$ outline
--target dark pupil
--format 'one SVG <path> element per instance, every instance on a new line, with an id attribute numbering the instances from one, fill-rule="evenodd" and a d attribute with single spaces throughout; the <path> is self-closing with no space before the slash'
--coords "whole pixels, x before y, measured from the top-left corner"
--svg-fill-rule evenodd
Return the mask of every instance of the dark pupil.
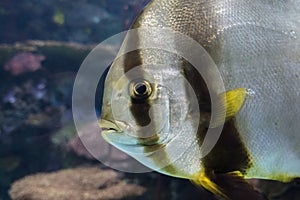
<path id="1" fill-rule="evenodd" d="M 139 84 L 137 84 L 135 88 L 136 93 L 141 96 L 146 94 L 147 90 L 147 88 L 145 84 L 141 83 Z"/>

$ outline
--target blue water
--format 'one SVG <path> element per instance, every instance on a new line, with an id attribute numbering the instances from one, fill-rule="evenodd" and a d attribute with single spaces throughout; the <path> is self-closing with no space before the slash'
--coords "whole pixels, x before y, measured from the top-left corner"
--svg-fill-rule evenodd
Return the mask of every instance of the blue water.
<path id="1" fill-rule="evenodd" d="M 39 172 L 48 172 L 94 162 L 78 156 L 67 148 L 63 141 L 58 145 L 53 143 L 54 134 L 72 122 L 71 107 L 71 99 L 74 77 L 84 58 L 60 60 L 55 57 L 49 52 L 45 52 L 46 59 L 42 64 L 42 68 L 36 71 L 24 72 L 14 76 L 11 71 L 5 71 L 4 66 L 17 52 L 31 52 L 36 55 L 42 53 L 25 49 L 18 50 L 13 48 L 15 42 L 24 43 L 29 40 L 47 40 L 71 43 L 75 42 L 81 44 L 97 44 L 109 37 L 128 28 L 133 18 L 140 12 L 146 1 L 120 0 L 93 0 L 83 1 L 77 0 L 73 1 L 63 0 L 29 0 L 25 1 L 11 0 L 1 0 L 0 5 L 0 45 L 9 44 L 13 50 L 5 49 L 0 54 L 0 154 L 0 200 L 9 199 L 8 192 L 11 184 L 16 180 L 25 176 Z M 100 116 L 102 98 L 100 93 L 97 110 Z M 102 77 L 99 89 L 103 87 L 104 81 Z M 71 59 L 77 55 L 70 55 Z M 23 63 L 21 59 L 16 63 Z"/>

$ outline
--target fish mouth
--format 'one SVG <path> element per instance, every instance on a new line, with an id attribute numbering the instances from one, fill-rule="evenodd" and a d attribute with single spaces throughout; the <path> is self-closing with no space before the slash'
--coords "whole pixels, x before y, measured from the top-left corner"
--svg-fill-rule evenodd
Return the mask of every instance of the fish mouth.
<path id="1" fill-rule="evenodd" d="M 126 128 L 122 127 L 124 129 L 121 129 L 118 125 L 119 121 L 115 121 L 103 119 L 101 119 L 100 122 L 100 127 L 102 131 L 101 133 L 103 138 L 109 143 L 114 145 L 118 144 L 118 145 L 122 144 L 123 145 L 135 145 L 136 143 L 136 141 L 132 138 L 130 136 L 126 135 Z"/>
<path id="2" fill-rule="evenodd" d="M 125 123 L 118 121 L 114 121 L 110 120 L 102 119 L 100 121 L 100 127 L 102 131 L 101 133 L 103 138 L 109 143 L 113 145 L 122 149 L 135 149 L 136 153 L 137 152 L 141 151 L 137 149 L 142 148 L 145 146 L 150 146 L 155 145 L 157 140 L 158 140 L 156 135 L 148 138 L 146 139 L 140 139 L 127 134 L 127 132 L 126 127 L 125 127 L 121 127 L 125 129 L 121 129 L 118 125 L 119 123 L 121 126 L 125 125 Z"/>
<path id="3" fill-rule="evenodd" d="M 148 137 L 138 137 L 137 135 L 131 134 L 127 134 L 131 132 L 133 132 L 132 131 L 128 125 L 123 122 L 115 120 L 114 121 L 110 120 L 102 119 L 100 121 L 100 127 L 102 131 L 102 135 L 107 142 L 112 143 L 121 143 L 125 145 L 146 146 L 151 146 L 156 145 L 163 142 L 165 140 L 161 140 L 158 134 L 154 134 Z"/>
<path id="4" fill-rule="evenodd" d="M 109 120 L 103 119 L 101 119 L 100 122 L 100 127 L 102 131 L 103 135 L 104 134 L 112 132 L 122 132 L 120 128 L 117 125 L 117 124 Z"/>

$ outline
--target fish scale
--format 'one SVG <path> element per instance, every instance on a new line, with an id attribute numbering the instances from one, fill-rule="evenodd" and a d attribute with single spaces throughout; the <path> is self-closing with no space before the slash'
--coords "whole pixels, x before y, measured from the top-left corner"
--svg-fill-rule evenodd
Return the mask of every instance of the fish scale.
<path id="1" fill-rule="evenodd" d="M 248 26 L 241 27 L 239 31 L 239 35 L 244 36 L 252 32 L 255 37 L 255 41 L 246 37 L 236 40 L 234 37 L 234 29 L 224 34 L 223 39 L 227 42 L 223 46 L 224 58 L 225 62 L 221 61 L 220 71 L 224 80 L 226 88 L 231 89 L 237 87 L 243 87 L 250 88 L 256 93 L 254 97 L 245 102 L 244 107 L 236 117 L 236 123 L 244 142 L 249 146 L 255 167 L 248 172 L 249 177 L 255 176 L 261 178 L 267 178 L 272 177 L 276 179 L 275 174 L 277 174 L 279 179 L 288 172 L 295 175 L 300 174 L 300 154 L 299 150 L 295 152 L 297 148 L 292 144 L 299 140 L 299 134 L 296 134 L 300 127 L 299 123 L 288 123 L 298 121 L 300 118 L 299 102 L 300 104 L 299 91 L 300 80 L 294 75 L 300 73 L 300 65 L 296 57 L 292 57 L 298 52 L 293 48 L 288 48 L 289 45 L 296 46 L 300 44 L 299 39 L 295 38 L 291 41 L 290 35 L 283 33 L 290 30 L 299 29 L 300 25 L 283 29 L 283 24 L 281 19 L 276 26 L 264 32 L 265 27 L 262 22 L 259 27 L 253 26 L 254 30 L 248 30 L 252 28 Z M 282 149 L 278 153 L 278 159 L 270 159 L 270 153 L 275 154 L 274 148 Z M 280 163 L 289 163 L 288 166 L 279 167 L 275 170 L 269 170 Z M 280 116 L 280 126 L 274 124 L 274 116 Z M 287 134 L 282 133 L 286 133 L 294 137 L 288 139 Z M 230 70 L 230 79 L 226 76 Z M 229 34 L 229 39 L 225 36 Z M 238 59 L 242 55 L 243 59 Z M 260 171 L 260 176 L 257 171 Z"/>
<path id="2" fill-rule="evenodd" d="M 207 97 L 209 95 L 201 77 L 189 63 L 185 62 L 183 58 L 175 56 L 161 50 L 140 50 L 134 55 L 128 55 L 126 59 L 132 63 L 151 64 L 164 64 L 165 69 L 153 68 L 143 68 L 150 74 L 155 74 L 161 85 L 172 85 L 172 91 L 178 90 L 181 95 L 169 102 L 169 109 L 179 108 L 181 103 L 184 107 L 184 113 L 179 113 L 176 109 L 167 117 L 178 117 L 168 125 L 172 128 L 176 127 L 170 136 L 180 138 L 180 140 L 158 145 L 163 148 L 163 156 L 167 162 L 172 161 L 171 166 L 163 167 L 158 158 L 151 158 L 152 165 L 142 154 L 135 158 L 157 171 L 173 176 L 191 179 L 197 184 L 224 198 L 239 199 L 239 190 L 244 191 L 246 199 L 261 199 L 242 178 L 259 178 L 283 181 L 287 181 L 300 176 L 300 148 L 299 144 L 300 116 L 300 56 L 300 0 L 168 0 L 152 0 L 134 23 L 132 28 L 165 28 L 180 32 L 196 40 L 207 52 L 213 60 L 220 72 L 226 91 L 226 105 L 228 110 L 236 115 L 228 117 L 219 140 L 209 154 L 202 158 L 201 146 L 207 129 L 205 118 L 210 118 L 210 102 Z M 202 118 L 198 121 L 191 115 L 190 102 L 189 92 L 183 79 L 186 79 L 195 91 Z M 124 66 L 125 72 L 128 67 L 125 63 L 116 62 L 112 66 L 105 90 L 107 94 L 111 88 L 110 83 L 113 77 L 117 79 L 124 71 L 119 66 Z M 150 43 L 154 39 L 168 40 L 168 35 L 157 35 L 157 38 L 149 38 L 138 31 L 138 42 Z M 117 146 L 115 141 L 109 139 L 109 133 L 103 133 L 109 142 Z M 136 120 L 142 119 L 147 113 L 135 116 Z M 180 48 L 175 40 L 171 45 L 172 48 Z M 242 103 L 243 95 L 247 88 L 249 93 Z M 130 147 L 119 148 L 130 154 Z M 104 101 L 104 115 L 109 109 Z M 161 112 L 165 109 L 153 109 L 154 112 Z M 135 122 L 126 121 L 134 127 Z M 153 119 L 157 125 L 161 120 Z M 144 147 L 152 151 L 154 147 Z M 199 121 L 199 128 L 195 127 Z"/>
<path id="3" fill-rule="evenodd" d="M 291 93 L 285 101 L 281 95 L 290 90 L 293 85 L 297 88 L 300 84 L 299 79 L 291 79 L 289 72 L 298 74 L 300 69 L 297 56 L 291 57 L 295 54 L 287 45 L 298 46 L 299 42 L 298 38 L 292 38 L 288 33 L 292 30 L 297 34 L 296 29 L 300 28 L 298 21 L 289 17 L 291 16 L 300 18 L 300 14 L 296 15 L 299 10 L 299 6 L 291 7 L 300 1 L 264 1 L 258 0 L 255 1 L 153 1 L 151 7 L 147 11 L 147 15 L 140 17 L 143 22 L 139 27 L 150 27 L 158 25 L 164 27 L 170 27 L 176 30 L 184 33 L 192 37 L 198 41 L 205 47 L 212 57 L 220 70 L 226 89 L 233 89 L 239 87 L 251 88 L 255 92 L 255 96 L 245 103 L 244 109 L 238 114 L 236 118 L 238 130 L 244 141 L 249 148 L 253 156 L 255 165 L 257 164 L 272 152 L 276 142 L 274 144 L 267 137 L 271 135 L 278 136 L 280 141 L 280 135 L 287 130 L 294 132 L 300 128 L 296 123 L 294 129 L 283 126 L 279 129 L 275 129 L 273 124 L 262 124 L 261 121 L 268 122 L 271 117 L 278 115 L 283 115 L 281 120 L 292 121 L 299 121 L 299 115 L 294 116 L 289 114 L 285 115 L 279 107 L 274 105 L 290 105 L 298 114 L 299 96 Z M 256 140 L 261 141 L 267 141 L 272 148 L 263 149 L 264 145 L 259 142 L 252 142 Z M 279 78 L 273 75 L 276 70 L 280 72 L 286 70 L 288 74 L 282 77 L 284 73 L 281 73 Z M 276 163 L 270 161 L 269 164 L 264 164 L 265 171 Z M 289 144 L 286 147 L 282 146 L 286 151 L 284 152 L 293 154 L 290 149 Z M 263 174 L 259 177 L 268 178 L 271 174 Z M 300 166 L 298 170 L 290 174 L 299 174 Z M 262 109 L 270 112 L 260 113 Z M 252 176 L 253 172 L 249 171 L 249 176 Z M 297 164 L 300 164 L 299 159 L 296 159 Z M 284 170 L 276 172 L 283 174 Z M 292 83 L 286 84 L 288 79 Z M 160 6 L 163 9 L 155 9 Z M 185 24 L 184 20 L 190 22 Z M 264 73 L 257 73 L 260 71 L 264 71 Z M 286 21 L 293 21 L 287 24 Z M 163 17 L 160 13 L 164 13 Z M 271 95 L 268 91 L 272 91 Z M 259 161 L 255 161 L 256 157 Z M 248 109 L 248 104 L 251 104 Z M 267 10 L 271 12 L 264 12 Z M 160 17 L 153 17 L 155 15 Z"/>

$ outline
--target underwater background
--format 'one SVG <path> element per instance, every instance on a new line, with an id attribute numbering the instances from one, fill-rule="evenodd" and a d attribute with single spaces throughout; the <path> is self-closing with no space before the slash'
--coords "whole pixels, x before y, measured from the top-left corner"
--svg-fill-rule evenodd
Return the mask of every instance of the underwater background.
<path id="1" fill-rule="evenodd" d="M 73 83 L 77 72 L 82 62 L 89 52 L 98 44 L 109 37 L 129 28 L 132 21 L 141 11 L 149 0 L 20 0 L 0 0 L 0 7 L 0 162 L 0 200 L 15 199 L 37 200 L 42 199 L 128 199 L 159 200 L 170 199 L 174 200 L 185 199 L 215 199 L 213 195 L 185 180 L 169 177 L 153 172 L 141 174 L 131 174 L 114 171 L 93 158 L 86 150 L 77 135 L 72 118 L 72 95 Z M 300 199 L 300 188 L 297 180 L 287 184 L 269 181 L 250 180 L 256 187 L 271 199 Z M 109 148 L 103 150 L 103 156 L 110 156 L 121 163 L 123 158 L 118 156 Z M 101 101 L 96 99 L 100 109 Z"/>

